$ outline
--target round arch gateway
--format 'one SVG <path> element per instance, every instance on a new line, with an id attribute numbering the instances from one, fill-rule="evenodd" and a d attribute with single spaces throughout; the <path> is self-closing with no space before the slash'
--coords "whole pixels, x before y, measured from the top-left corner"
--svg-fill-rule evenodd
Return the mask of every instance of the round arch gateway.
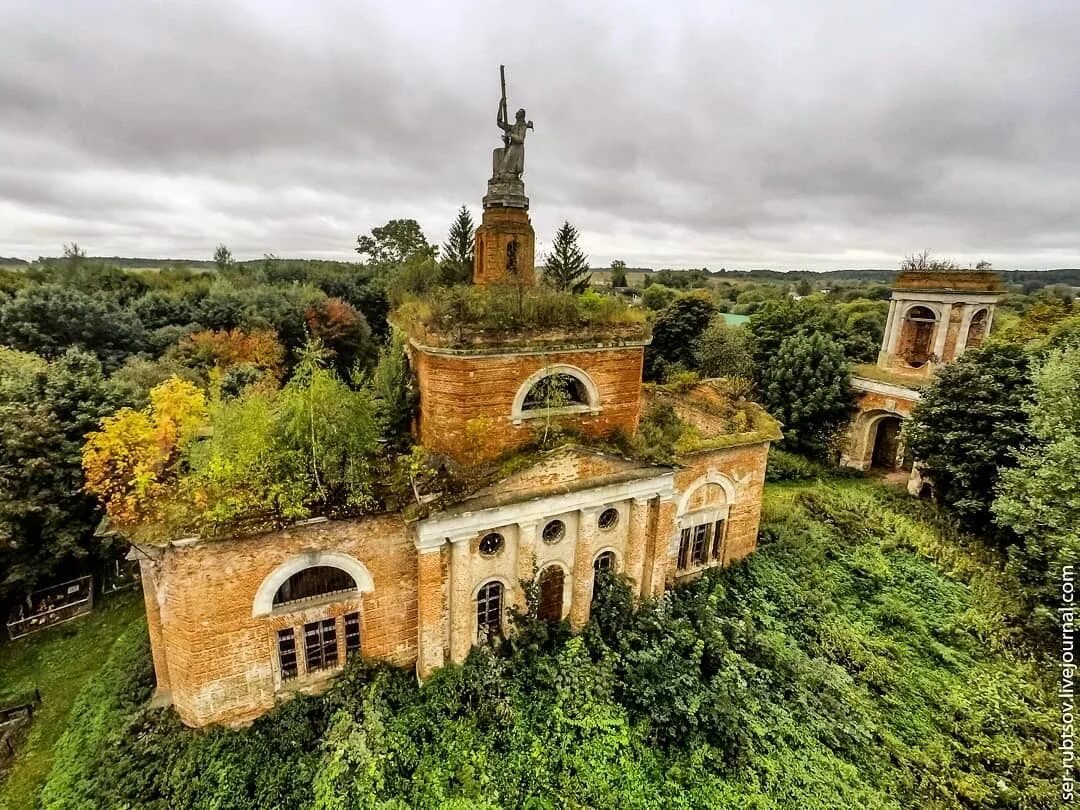
<path id="1" fill-rule="evenodd" d="M 370 572 L 362 563 L 348 555 L 338 552 L 322 552 L 312 551 L 293 556 L 278 566 L 264 579 L 255 596 L 252 613 L 253 617 L 269 615 L 276 609 L 275 600 L 281 588 L 295 575 L 307 569 L 322 568 L 338 569 L 350 577 L 355 584 L 355 592 L 360 593 L 368 593 L 374 590 L 374 584 Z"/>

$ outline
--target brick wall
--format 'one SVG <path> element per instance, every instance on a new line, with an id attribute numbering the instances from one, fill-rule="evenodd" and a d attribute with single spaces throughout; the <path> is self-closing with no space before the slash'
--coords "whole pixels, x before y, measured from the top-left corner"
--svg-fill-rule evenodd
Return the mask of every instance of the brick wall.
<path id="1" fill-rule="evenodd" d="M 601 411 L 596 414 L 580 414 L 558 418 L 589 436 L 604 437 L 619 429 L 632 434 L 636 429 L 640 413 L 643 346 L 632 346 L 578 351 L 464 356 L 437 354 L 417 346 L 413 353 L 420 393 L 419 434 L 420 442 L 430 449 L 457 457 L 477 459 L 493 458 L 510 449 L 527 443 L 533 438 L 541 419 L 527 419 L 515 426 L 511 417 L 513 403 L 518 390 L 531 374 L 549 365 L 564 364 L 579 367 L 591 377 L 598 389 Z"/>
<path id="2" fill-rule="evenodd" d="M 247 722 L 273 705 L 278 688 L 275 669 L 277 629 L 296 626 L 298 651 L 302 659 L 302 624 L 320 619 L 337 618 L 354 611 L 362 613 L 362 654 L 409 666 L 417 656 L 417 554 L 402 518 L 395 515 L 382 515 L 295 528 L 249 538 L 202 542 L 181 548 L 169 547 L 156 565 L 155 580 L 146 584 L 154 657 L 160 680 L 171 684 L 172 698 L 182 721 L 191 725 Z M 252 617 L 255 596 L 264 579 L 288 559 L 308 551 L 336 551 L 349 555 L 368 568 L 375 585 L 373 593 L 261 617 Z M 326 677 L 322 674 L 288 683 L 285 688 L 316 688 Z M 160 632 L 150 602 L 160 603 Z M 340 620 L 337 639 L 343 656 L 344 645 Z"/>
<path id="3" fill-rule="evenodd" d="M 685 467 L 676 474 L 675 487 L 681 497 L 695 482 L 713 470 L 721 472 L 735 485 L 736 499 L 729 509 L 724 546 L 723 564 L 728 564 L 744 557 L 756 549 L 769 442 L 693 454 L 680 460 Z M 704 496 L 710 498 L 722 497 L 718 492 L 706 490 Z M 673 572 L 675 567 L 675 555 L 671 555 L 669 571 Z M 699 502 L 688 505 L 688 508 L 700 508 L 706 504 Z"/>

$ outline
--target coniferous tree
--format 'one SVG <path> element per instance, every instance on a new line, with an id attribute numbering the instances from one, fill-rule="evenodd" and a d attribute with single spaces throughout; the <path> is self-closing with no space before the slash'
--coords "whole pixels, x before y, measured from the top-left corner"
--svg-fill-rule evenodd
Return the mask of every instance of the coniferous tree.
<path id="1" fill-rule="evenodd" d="M 551 251 L 546 257 L 544 278 L 555 290 L 582 293 L 588 286 L 591 273 L 587 258 L 578 245 L 579 234 L 576 228 L 565 221 L 555 234 Z"/>
<path id="2" fill-rule="evenodd" d="M 610 283 L 613 288 L 623 288 L 628 286 L 626 272 L 626 262 L 622 260 L 616 259 L 611 262 L 611 270 Z"/>
<path id="3" fill-rule="evenodd" d="M 471 283 L 474 263 L 475 226 L 468 208 L 463 205 L 458 212 L 449 232 L 447 240 L 444 244 L 442 251 L 441 269 L 443 282 L 447 284 Z"/>

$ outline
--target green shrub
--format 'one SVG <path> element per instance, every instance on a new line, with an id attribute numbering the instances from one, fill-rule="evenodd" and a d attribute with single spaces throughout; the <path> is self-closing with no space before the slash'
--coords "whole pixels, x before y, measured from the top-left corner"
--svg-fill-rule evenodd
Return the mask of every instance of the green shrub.
<path id="1" fill-rule="evenodd" d="M 145 624 L 140 622 L 133 625 L 119 636 L 102 667 L 81 691 L 72 709 L 69 726 L 57 744 L 55 760 L 41 795 L 41 806 L 47 810 L 78 807 L 97 807 L 112 778 L 112 757 L 131 716 L 149 696 L 153 687 L 153 673 L 149 653 L 149 640 Z"/>

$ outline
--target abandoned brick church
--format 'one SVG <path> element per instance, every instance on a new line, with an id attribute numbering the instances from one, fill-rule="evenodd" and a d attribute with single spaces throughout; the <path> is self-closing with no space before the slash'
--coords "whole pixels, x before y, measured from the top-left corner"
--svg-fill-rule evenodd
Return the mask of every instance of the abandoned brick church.
<path id="1" fill-rule="evenodd" d="M 708 382 L 683 391 L 649 390 L 641 383 L 646 334 L 641 327 L 613 326 L 585 331 L 527 330 L 453 346 L 435 333 L 410 330 L 410 357 L 420 396 L 415 438 L 427 448 L 452 458 L 478 445 L 492 459 L 529 443 L 541 422 L 555 418 L 573 428 L 579 441 L 535 454 L 528 465 L 421 518 L 392 512 L 332 521 L 317 519 L 266 534 L 218 539 L 186 538 L 147 549 L 141 567 L 159 700 L 171 703 L 188 726 L 248 723 L 291 692 L 320 689 L 355 654 L 415 667 L 421 679 L 449 662 L 462 662 L 473 646 L 505 633 L 509 607 L 524 604 L 523 583 L 538 578 L 541 616 L 581 629 L 589 619 L 595 575 L 606 569 L 627 575 L 638 597 L 654 596 L 685 579 L 746 556 L 756 544 L 769 443 L 780 438 L 779 425 L 755 405 L 740 401 L 736 424 L 717 416 L 732 404 Z M 520 174 L 498 174 L 508 159 L 498 150 L 476 242 L 474 283 L 534 284 L 534 238 Z M 700 441 L 683 445 L 674 464 L 648 463 L 590 447 L 589 440 L 634 433 L 648 399 L 664 400 Z M 555 405 L 537 393 L 555 379 L 568 395 Z"/>

